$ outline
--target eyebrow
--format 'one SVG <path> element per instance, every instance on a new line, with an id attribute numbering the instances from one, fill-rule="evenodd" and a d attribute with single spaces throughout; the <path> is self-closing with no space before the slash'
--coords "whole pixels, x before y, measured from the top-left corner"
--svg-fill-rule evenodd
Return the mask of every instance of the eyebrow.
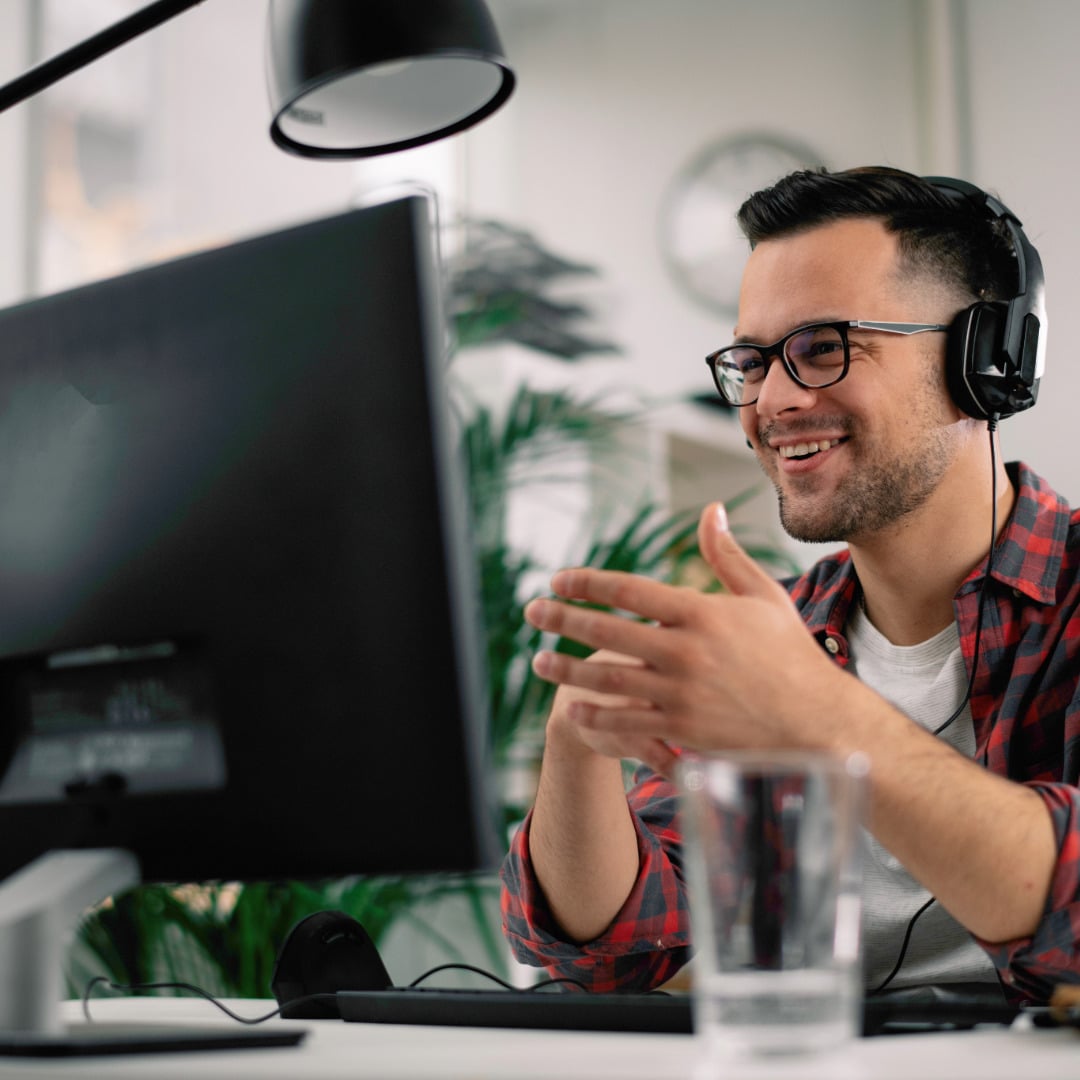
<path id="1" fill-rule="evenodd" d="M 851 321 L 845 318 L 824 316 L 801 321 L 794 323 L 781 337 L 803 327 L 817 325 Z M 739 345 L 748 344 L 753 345 L 772 344 L 759 341 L 745 334 L 739 334 L 736 326 L 736 333 L 731 344 Z"/>

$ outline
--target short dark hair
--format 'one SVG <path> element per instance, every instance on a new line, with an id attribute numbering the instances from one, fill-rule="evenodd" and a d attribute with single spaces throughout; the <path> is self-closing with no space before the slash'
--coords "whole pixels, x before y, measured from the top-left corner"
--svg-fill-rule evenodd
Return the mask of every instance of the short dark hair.
<path id="1" fill-rule="evenodd" d="M 797 171 L 751 196 L 737 212 L 738 223 L 753 247 L 763 240 L 788 236 L 820 225 L 851 218 L 876 218 L 898 236 L 902 265 L 914 274 L 928 274 L 978 300 L 1008 300 L 1017 292 L 1017 259 L 1007 229 L 968 200 L 954 198 L 919 176 L 892 167 L 870 166 L 833 172 L 823 169 Z"/>

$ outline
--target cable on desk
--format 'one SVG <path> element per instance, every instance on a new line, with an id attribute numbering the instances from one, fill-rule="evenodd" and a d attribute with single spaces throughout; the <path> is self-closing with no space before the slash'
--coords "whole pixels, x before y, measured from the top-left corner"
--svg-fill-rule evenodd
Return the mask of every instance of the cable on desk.
<path id="1" fill-rule="evenodd" d="M 118 984 L 103 976 L 96 976 L 89 981 L 84 990 L 82 1001 L 83 1015 L 88 1022 L 94 1022 L 89 1006 L 94 989 L 101 984 L 113 990 L 128 993 L 152 990 L 184 990 L 203 998 L 208 1001 L 232 1019 L 246 1025 L 258 1025 L 277 1016 L 281 1013 L 281 1006 L 259 1017 L 245 1017 L 235 1012 L 207 991 L 195 985 L 183 982 L 165 982 L 126 984 Z M 334 994 L 317 994 L 297 999 L 289 1005 L 318 1000 L 334 1000 Z"/>
<path id="2" fill-rule="evenodd" d="M 116 983 L 104 976 L 95 976 L 88 981 L 82 997 L 82 1008 L 85 1019 L 91 1023 L 95 1022 L 90 1010 L 90 1002 L 95 989 L 101 985 L 115 991 L 125 993 L 165 990 L 182 990 L 203 998 L 232 1019 L 240 1023 L 253 1026 L 263 1023 L 280 1015 L 283 1005 L 259 1017 L 245 1017 L 235 1012 L 213 995 L 199 986 L 184 982 L 163 982 L 122 984 Z M 569 983 L 587 992 L 587 987 L 579 981 L 568 978 L 557 978 L 541 981 L 524 991 L 514 986 L 492 973 L 480 968 L 462 963 L 447 963 L 428 970 L 412 981 L 405 989 L 418 988 L 422 982 L 438 972 L 449 970 L 464 970 L 480 975 L 493 981 L 508 990 L 520 993 L 537 991 L 556 984 Z M 288 1002 L 289 1007 L 316 1001 L 331 1003 L 335 1001 L 335 995 L 330 993 L 308 995 Z"/>
<path id="3" fill-rule="evenodd" d="M 404 988 L 409 989 L 420 988 L 421 983 L 439 972 L 450 970 L 465 971 L 479 975 L 497 984 L 505 989 L 516 993 L 533 992 L 557 985 L 568 984 L 588 992 L 587 986 L 579 980 L 567 977 L 552 978 L 540 981 L 527 988 L 516 987 L 498 976 L 484 969 L 469 964 L 456 962 L 442 964 L 428 970 L 413 980 Z"/>

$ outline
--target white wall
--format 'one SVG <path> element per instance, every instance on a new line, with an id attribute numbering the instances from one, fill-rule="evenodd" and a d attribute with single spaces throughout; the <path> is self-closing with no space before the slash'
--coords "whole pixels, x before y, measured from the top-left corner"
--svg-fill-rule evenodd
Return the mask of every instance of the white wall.
<path id="1" fill-rule="evenodd" d="M 1080 363 L 1070 326 L 1073 299 L 1080 290 L 1080 200 L 1076 192 L 1080 161 L 1080 73 L 1076 44 L 1080 37 L 1080 6 L 1068 0 L 966 0 L 972 109 L 973 180 L 993 188 L 1024 223 L 1025 230 L 1040 251 L 1046 278 L 1049 331 L 1047 367 L 1036 408 L 1002 424 L 1002 442 L 1008 457 L 1024 459 L 1046 476 L 1073 505 L 1080 505 L 1080 455 L 1076 450 L 1077 422 L 1075 404 L 1080 398 Z"/>
<path id="2" fill-rule="evenodd" d="M 521 79 L 518 93 L 505 110 L 477 132 L 468 146 L 470 201 L 534 228 L 551 247 L 598 262 L 604 271 L 613 310 L 611 323 L 627 348 L 635 380 L 652 391 L 663 392 L 705 389 L 704 356 L 731 334 L 731 319 L 699 310 L 676 291 L 662 264 L 657 241 L 658 209 L 677 168 L 709 140 L 752 130 L 797 137 L 819 150 L 827 164 L 867 160 L 909 164 L 918 153 L 913 24 L 908 3 L 867 3 L 863 0 L 759 0 L 753 4 L 695 0 L 582 0 L 572 3 L 503 0 L 495 5 L 509 56 Z"/>
<path id="3" fill-rule="evenodd" d="M 346 208 L 354 186 L 355 166 L 349 162 L 305 159 L 286 154 L 273 145 L 268 134 L 270 118 L 264 70 L 265 4 L 251 0 L 212 0 L 187 12 L 157 30 L 166 66 L 162 89 L 163 116 L 159 135 L 171 199 L 166 211 L 182 233 L 211 239 L 252 233 Z"/>
<path id="4" fill-rule="evenodd" d="M 1043 469 L 1073 501 L 1080 503 L 1080 462 L 1060 433 L 1069 432 L 1067 410 L 1080 385 L 1080 370 L 1065 354 L 1068 296 L 1080 282 L 1080 202 L 1072 191 L 1079 152 L 1073 130 L 1080 89 L 1074 44 L 1080 35 L 1080 5 L 1067 0 L 674 0 L 490 0 L 520 85 L 504 111 L 449 145 L 464 159 L 469 208 L 531 226 L 552 248 L 596 262 L 605 273 L 597 293 L 609 330 L 627 349 L 626 361 L 598 360 L 571 374 L 584 387 L 630 383 L 662 396 L 707 388 L 702 356 L 730 333 L 730 320 L 701 311 L 677 292 L 661 264 L 656 235 L 659 204 L 678 166 L 710 139 L 754 129 L 795 136 L 816 147 L 834 167 L 879 160 L 927 172 L 970 166 L 970 179 L 996 189 L 1020 216 L 1044 255 L 1052 325 L 1047 376 L 1038 409 L 1002 425 L 1006 451 Z M 264 4 L 255 0 L 212 0 L 153 32 L 166 66 L 159 133 L 169 203 L 164 209 L 184 236 L 208 243 L 342 208 L 363 184 L 363 166 L 289 158 L 270 144 L 262 62 Z M 0 304 L 18 296 L 24 273 L 26 105 L 0 116 L 0 173 L 5 197 L 0 214 Z M 29 0 L 6 0 L 0 11 L 0 78 L 11 78 L 25 67 Z M 392 165 L 367 166 L 371 177 L 422 171 L 404 154 Z"/>
<path id="5" fill-rule="evenodd" d="M 0 177 L 5 195 L 0 212 L 0 241 L 10 256 L 0 263 L 0 305 L 34 290 L 23 253 L 34 207 L 25 190 L 32 166 L 27 158 L 35 139 L 34 109 L 49 98 L 69 102 L 92 97 L 90 80 L 104 75 L 117 94 L 150 95 L 133 109 L 149 118 L 146 186 L 139 209 L 149 208 L 148 237 L 141 250 L 155 260 L 347 209 L 365 189 L 403 175 L 452 185 L 458 153 L 453 143 L 366 163 L 307 159 L 289 155 L 274 146 L 269 137 L 270 112 L 264 67 L 266 0 L 211 0 L 189 10 L 61 81 L 56 87 L 0 116 Z M 35 61 L 30 49 L 31 12 L 44 0 L 4 0 L 0 5 L 0 83 L 16 77 Z M 51 52 L 66 48 L 124 16 L 133 5 L 125 1 L 83 9 L 68 29 L 74 38 L 56 42 Z M 147 65 L 153 70 L 149 90 L 130 74 L 143 75 Z M 70 278 L 58 274 L 63 285 L 80 281 L 76 266 Z M 52 0 L 61 10 L 85 0 Z M 119 272 L 128 266 L 113 263 L 104 272 Z"/>
<path id="6" fill-rule="evenodd" d="M 959 171 L 997 192 L 1020 215 L 1044 257 L 1053 330 L 1042 397 L 1036 409 L 1001 426 L 1007 456 L 1026 458 L 1080 505 L 1080 458 L 1069 446 L 1067 410 L 1080 389 L 1080 369 L 1067 355 L 1068 295 L 1080 281 L 1080 201 L 1072 191 L 1080 152 L 1074 132 L 1080 85 L 1075 43 L 1080 37 L 1080 6 L 1069 0 L 633 0 L 491 0 L 510 58 L 520 77 L 519 91 L 503 112 L 474 132 L 465 144 L 471 205 L 530 226 L 554 249 L 601 265 L 610 332 L 626 345 L 627 361 L 598 360 L 565 375 L 585 387 L 632 380 L 650 393 L 681 393 L 707 389 L 703 355 L 730 334 L 730 320 L 703 312 L 679 295 L 664 271 L 655 239 L 658 207 L 677 166 L 709 139 L 756 129 L 794 136 L 818 148 L 831 167 L 884 162 L 924 173 Z"/>
<path id="7" fill-rule="evenodd" d="M 26 110 L 15 109 L 0 115 L 0 209 L 0 307 L 6 306 L 22 296 L 28 268 L 26 223 L 27 177 L 25 148 L 28 130 L 28 116 Z M 30 14 L 27 0 L 8 0 L 0 30 L 0 79 L 12 78 L 27 67 L 30 52 Z"/>

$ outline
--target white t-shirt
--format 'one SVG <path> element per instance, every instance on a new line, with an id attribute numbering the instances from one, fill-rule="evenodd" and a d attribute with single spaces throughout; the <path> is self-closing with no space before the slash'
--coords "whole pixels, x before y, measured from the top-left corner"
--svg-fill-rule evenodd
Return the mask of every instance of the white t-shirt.
<path id="1" fill-rule="evenodd" d="M 966 693 L 968 679 L 955 623 L 925 642 L 912 646 L 894 646 L 873 625 L 857 603 L 848 618 L 849 670 L 919 725 L 933 732 L 950 717 Z M 931 896 L 869 832 L 863 834 L 864 904 L 863 922 L 865 986 L 872 991 L 890 974 L 899 956 L 909 922 Z M 961 925 L 936 901 L 916 921 L 900 971 L 889 984 L 890 989 L 913 985 L 981 982 L 998 983 L 992 962 Z M 969 705 L 939 737 L 969 758 L 974 756 L 975 736 Z"/>

